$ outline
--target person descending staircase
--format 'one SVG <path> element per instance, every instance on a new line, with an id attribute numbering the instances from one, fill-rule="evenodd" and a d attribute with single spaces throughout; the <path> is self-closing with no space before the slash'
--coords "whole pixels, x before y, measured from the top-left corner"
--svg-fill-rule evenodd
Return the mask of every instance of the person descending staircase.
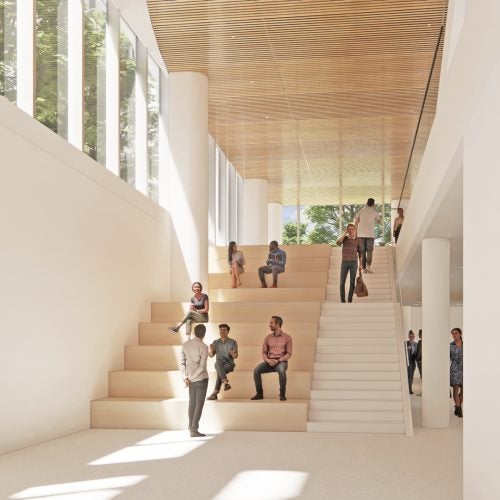
<path id="1" fill-rule="evenodd" d="M 354 297 L 353 303 L 340 303 L 339 284 L 341 248 L 333 248 L 327 290 L 327 300 L 322 303 L 307 428 L 308 432 L 358 432 L 412 434 L 411 416 L 400 317 L 400 306 L 395 300 L 395 290 L 392 269 L 392 249 L 388 247 L 375 247 L 372 267 L 373 274 L 363 274 L 369 293 L 368 297 L 360 298 Z"/>

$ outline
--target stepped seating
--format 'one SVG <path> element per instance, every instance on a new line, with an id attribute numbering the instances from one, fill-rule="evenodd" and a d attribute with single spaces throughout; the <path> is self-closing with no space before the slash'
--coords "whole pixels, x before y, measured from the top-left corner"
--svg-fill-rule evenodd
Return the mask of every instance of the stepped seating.
<path id="1" fill-rule="evenodd" d="M 244 287 L 231 290 L 225 256 L 226 248 L 212 249 L 211 274 L 209 280 L 210 315 L 205 342 L 210 343 L 218 336 L 218 324 L 224 322 L 231 326 L 230 335 L 238 340 L 239 350 L 236 371 L 228 375 L 233 389 L 219 393 L 219 400 L 206 402 L 201 422 L 203 429 L 212 431 L 229 430 L 305 431 L 315 357 L 315 347 L 322 301 L 324 297 L 330 261 L 330 247 L 326 245 L 315 245 L 311 247 L 284 247 L 288 255 L 287 272 L 281 275 L 278 289 L 260 289 L 257 273 L 250 273 L 253 264 L 247 264 L 246 273 L 242 275 Z M 182 342 L 186 339 L 183 330 L 175 335 L 168 331 L 168 326 L 177 323 L 189 308 L 189 303 L 158 302 L 151 305 L 151 322 L 139 324 L 139 345 L 124 346 L 124 370 L 109 372 L 109 397 L 92 402 L 92 428 L 104 428 L 186 429 L 188 392 L 181 379 L 178 368 Z M 261 360 L 262 341 L 269 331 L 268 325 L 271 315 L 281 315 L 285 321 L 283 329 L 293 337 L 294 352 L 289 364 L 287 390 L 288 401 L 280 402 L 278 398 L 279 386 L 277 374 L 263 374 L 264 401 L 249 401 L 255 392 L 253 369 Z M 263 264 L 269 250 L 267 246 L 242 247 L 248 261 L 254 259 L 254 271 Z M 208 362 L 210 393 L 215 383 L 214 358 Z"/>

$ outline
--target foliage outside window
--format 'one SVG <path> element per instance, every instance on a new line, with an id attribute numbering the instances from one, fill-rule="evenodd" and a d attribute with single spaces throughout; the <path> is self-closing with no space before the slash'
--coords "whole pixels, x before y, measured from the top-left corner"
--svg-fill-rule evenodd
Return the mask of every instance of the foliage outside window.
<path id="1" fill-rule="evenodd" d="M 35 20 L 36 28 L 36 67 L 35 116 L 42 123 L 62 137 L 67 138 L 68 126 L 68 94 L 67 90 L 68 76 L 68 52 L 67 48 L 68 28 L 68 9 L 67 0 L 36 0 L 36 15 Z"/>
<path id="2" fill-rule="evenodd" d="M 349 223 L 354 222 L 355 215 L 364 205 L 351 204 L 353 205 L 336 205 L 312 206 L 304 207 L 302 212 L 303 221 L 300 222 L 299 233 L 299 239 L 297 239 L 297 221 L 287 221 L 283 227 L 283 244 L 306 244 L 323 243 L 334 245 Z M 390 214 L 390 205 L 385 203 L 385 208 L 380 204 L 375 206 L 376 210 L 383 216 L 383 222 L 375 224 L 375 238 L 378 244 L 385 244 L 391 241 Z"/>
<path id="3" fill-rule="evenodd" d="M 16 74 L 17 59 L 16 40 L 17 33 L 16 26 L 16 14 L 17 2 L 13 0 L 0 0 L 0 94 L 6 97 L 15 104 L 16 100 L 17 81 Z"/>
<path id="4" fill-rule="evenodd" d="M 120 25 L 120 54 L 119 59 L 120 81 L 120 176 L 127 184 L 135 185 L 135 94 L 136 64 L 136 43 L 135 36 L 126 23 L 122 19 Z"/>
<path id="5" fill-rule="evenodd" d="M 83 40 L 84 62 L 84 71 L 83 94 L 84 103 L 83 112 L 83 128 L 84 132 L 83 151 L 104 166 L 106 162 L 106 55 L 105 39 L 106 35 L 106 1 L 84 0 L 84 36 Z"/>
<path id="6" fill-rule="evenodd" d="M 150 57 L 148 63 L 148 126 L 148 196 L 157 203 L 159 200 L 159 125 L 160 103 L 160 73 L 158 67 Z"/>

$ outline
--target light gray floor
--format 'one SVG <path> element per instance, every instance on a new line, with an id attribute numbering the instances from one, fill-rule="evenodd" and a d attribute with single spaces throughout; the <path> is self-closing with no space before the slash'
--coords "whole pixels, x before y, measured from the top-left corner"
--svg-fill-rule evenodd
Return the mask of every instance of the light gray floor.
<path id="1" fill-rule="evenodd" d="M 229 432 L 191 440 L 184 431 L 94 430 L 86 431 L 12 453 L 0 456 L 0 498 L 76 500 L 135 499 L 147 500 L 152 499 L 280 499 L 291 498 L 312 499 L 457 500 L 462 498 L 462 421 L 452 415 L 450 429 L 434 430 L 418 428 L 420 397 L 412 396 L 416 424 L 414 437 L 384 435 Z"/>

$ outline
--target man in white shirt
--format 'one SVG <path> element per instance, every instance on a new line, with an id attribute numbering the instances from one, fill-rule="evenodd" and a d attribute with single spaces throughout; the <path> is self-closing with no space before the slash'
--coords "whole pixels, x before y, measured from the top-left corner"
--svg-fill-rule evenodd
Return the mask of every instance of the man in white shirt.
<path id="1" fill-rule="evenodd" d="M 208 386 L 208 373 L 207 369 L 208 347 L 203 341 L 206 330 L 205 324 L 198 324 L 194 329 L 195 338 L 184 343 L 181 355 L 180 370 L 186 387 L 189 387 L 189 406 L 188 410 L 190 437 L 203 437 L 206 436 L 198 431 L 201 416 L 204 404 Z"/>
<path id="2" fill-rule="evenodd" d="M 375 222 L 381 222 L 381 215 L 375 210 L 375 201 L 373 198 L 369 198 L 365 207 L 358 212 L 355 217 L 355 227 L 357 236 L 360 241 L 359 247 L 362 258 L 362 264 L 363 272 L 372 273 L 371 267 L 374 243 L 375 235 Z"/>

